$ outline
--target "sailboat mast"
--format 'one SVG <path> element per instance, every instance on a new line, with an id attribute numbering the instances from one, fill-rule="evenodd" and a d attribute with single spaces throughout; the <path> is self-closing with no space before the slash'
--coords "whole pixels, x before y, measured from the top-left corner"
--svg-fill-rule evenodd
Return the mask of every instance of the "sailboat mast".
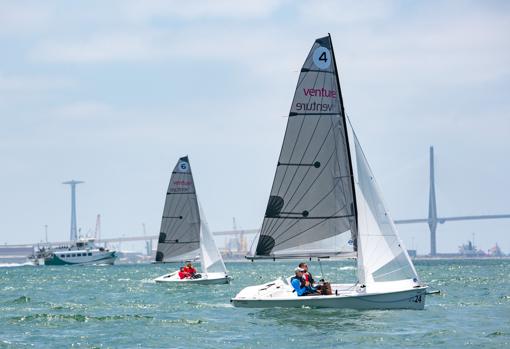
<path id="1" fill-rule="evenodd" d="M 328 32 L 328 37 L 330 42 L 331 52 L 332 57 L 335 70 L 337 86 L 338 91 L 338 95 L 340 102 L 340 108 L 344 125 L 344 134 L 346 141 L 347 154 L 349 163 L 350 164 L 349 169 L 351 181 L 351 187 L 353 198 L 353 207 L 355 219 L 355 223 L 356 235 L 357 237 L 358 218 L 357 205 L 354 178 L 350 146 L 349 138 L 347 129 L 348 125 L 343 102 L 343 98 L 341 90 L 340 83 L 334 50 L 331 38 L 331 34 Z M 357 250 L 357 241 L 355 241 L 355 250 Z"/>

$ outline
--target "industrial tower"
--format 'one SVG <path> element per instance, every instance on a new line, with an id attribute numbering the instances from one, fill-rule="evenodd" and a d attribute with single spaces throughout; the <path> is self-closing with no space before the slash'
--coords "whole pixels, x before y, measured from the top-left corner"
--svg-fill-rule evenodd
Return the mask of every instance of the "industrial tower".
<path id="1" fill-rule="evenodd" d="M 85 183 L 82 181 L 70 180 L 72 181 L 68 181 L 61 183 L 63 184 L 72 186 L 71 187 L 71 216 L 70 237 L 70 241 L 76 241 L 77 239 L 77 229 L 76 208 L 76 185 L 78 184 Z"/>
<path id="2" fill-rule="evenodd" d="M 437 256 L 437 250 L 436 231 L 438 223 L 442 224 L 448 221 L 482 220 L 483 219 L 493 219 L 510 218 L 510 214 L 488 215 L 465 216 L 443 217 L 438 217 L 437 212 L 435 185 L 434 156 L 434 150 L 432 146 L 430 148 L 430 160 L 429 207 L 428 218 L 418 219 L 395 220 L 395 224 L 427 223 L 430 231 L 430 256 Z"/>

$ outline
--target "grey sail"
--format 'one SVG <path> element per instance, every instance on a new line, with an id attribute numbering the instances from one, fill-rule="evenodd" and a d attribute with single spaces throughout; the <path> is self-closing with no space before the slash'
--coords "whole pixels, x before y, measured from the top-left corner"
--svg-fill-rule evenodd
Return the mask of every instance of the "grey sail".
<path id="1" fill-rule="evenodd" d="M 317 257 L 337 256 L 343 254 L 355 256 L 356 247 L 356 207 L 350 155 L 343 105 L 330 36 L 316 40 L 302 67 L 291 108 L 273 183 L 260 234 L 250 258 L 300 257 L 304 256 Z"/>
<path id="2" fill-rule="evenodd" d="M 156 257 L 156 262 L 176 262 L 194 258 L 199 255 L 200 239 L 200 219 L 196 193 L 190 165 L 187 156 L 179 159 L 172 173 L 169 184 L 163 213 Z"/>

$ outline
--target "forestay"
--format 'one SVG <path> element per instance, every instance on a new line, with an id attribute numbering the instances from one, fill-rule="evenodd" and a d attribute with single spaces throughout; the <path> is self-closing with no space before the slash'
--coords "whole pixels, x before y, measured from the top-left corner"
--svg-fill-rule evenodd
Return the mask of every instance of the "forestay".
<path id="1" fill-rule="evenodd" d="M 156 257 L 156 262 L 177 262 L 194 258 L 199 254 L 200 234 L 200 218 L 195 188 L 188 156 L 179 159 L 172 173 L 166 197 L 160 232 Z"/>
<path id="2" fill-rule="evenodd" d="M 359 143 L 354 134 L 357 172 L 358 190 L 356 194 L 358 207 L 358 276 L 360 283 L 365 284 L 390 281 L 407 280 L 418 282 L 418 276 L 405 247 L 398 235 L 392 219 L 384 204 L 381 193 Z"/>
<path id="3" fill-rule="evenodd" d="M 203 211 L 201 205 L 199 205 L 201 220 L 201 230 L 200 237 L 201 241 L 200 250 L 200 257 L 202 272 L 207 273 L 226 273 L 227 271 L 224 263 L 220 253 L 218 250 Z"/>
<path id="4" fill-rule="evenodd" d="M 355 256 L 356 246 L 356 209 L 352 173 L 341 92 L 339 86 L 330 36 L 316 40 L 301 70 L 290 112 L 276 172 L 260 234 L 255 249 L 249 258 L 322 257 L 344 255 Z"/>

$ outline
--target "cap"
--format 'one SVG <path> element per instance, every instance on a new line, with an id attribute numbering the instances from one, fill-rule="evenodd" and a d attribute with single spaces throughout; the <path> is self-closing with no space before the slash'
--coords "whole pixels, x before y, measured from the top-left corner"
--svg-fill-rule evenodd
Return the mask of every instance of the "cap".
<path id="1" fill-rule="evenodd" d="M 299 272 L 297 271 L 301 272 L 304 272 L 304 269 L 299 267 L 297 267 L 296 269 L 295 267 L 295 272 Z"/>

